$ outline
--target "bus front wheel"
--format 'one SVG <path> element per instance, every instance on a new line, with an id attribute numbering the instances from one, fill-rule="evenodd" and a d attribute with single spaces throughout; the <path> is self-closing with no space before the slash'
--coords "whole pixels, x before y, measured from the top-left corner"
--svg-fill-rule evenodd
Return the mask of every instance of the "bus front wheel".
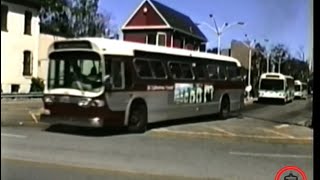
<path id="1" fill-rule="evenodd" d="M 146 131 L 147 125 L 147 109 L 145 105 L 144 104 L 136 103 L 131 108 L 129 118 L 128 131 L 132 133 L 143 133 Z"/>
<path id="2" fill-rule="evenodd" d="M 228 97 L 226 96 L 224 96 L 222 100 L 221 105 L 219 116 L 222 119 L 227 119 L 229 117 L 230 109 L 230 102 Z"/>

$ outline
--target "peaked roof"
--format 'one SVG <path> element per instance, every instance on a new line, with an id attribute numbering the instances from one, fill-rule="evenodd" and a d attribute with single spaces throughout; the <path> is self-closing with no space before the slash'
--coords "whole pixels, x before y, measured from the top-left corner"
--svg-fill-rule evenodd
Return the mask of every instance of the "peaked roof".
<path id="1" fill-rule="evenodd" d="M 141 4 L 127 22 L 131 19 L 138 9 L 140 9 L 145 2 L 148 2 L 155 10 L 168 26 L 173 29 L 181 32 L 187 34 L 194 36 L 204 41 L 208 41 L 206 37 L 201 31 L 196 24 L 192 21 L 190 17 L 169 7 L 154 0 L 146 0 L 141 3 Z"/>

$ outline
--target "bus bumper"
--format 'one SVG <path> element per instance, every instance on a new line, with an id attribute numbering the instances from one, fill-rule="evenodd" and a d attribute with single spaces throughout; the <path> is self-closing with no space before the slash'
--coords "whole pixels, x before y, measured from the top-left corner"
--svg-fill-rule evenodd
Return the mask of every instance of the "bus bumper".
<path id="1" fill-rule="evenodd" d="M 41 114 L 40 118 L 40 122 L 42 122 L 47 123 L 51 125 L 56 124 L 62 124 L 75 126 L 88 127 L 103 127 L 104 125 L 104 121 L 102 118 L 98 117 L 87 118 L 81 117 L 71 117 L 55 116 L 51 115 Z"/>

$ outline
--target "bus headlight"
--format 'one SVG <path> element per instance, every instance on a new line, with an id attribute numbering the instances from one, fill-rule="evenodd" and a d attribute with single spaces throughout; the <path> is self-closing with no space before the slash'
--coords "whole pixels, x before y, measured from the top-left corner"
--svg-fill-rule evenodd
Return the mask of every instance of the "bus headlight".
<path id="1" fill-rule="evenodd" d="M 89 98 L 87 99 L 85 99 L 78 102 L 78 105 L 84 107 L 88 108 L 89 107 L 103 107 L 105 104 L 106 103 L 102 100 L 97 99 L 93 100 Z"/>
<path id="2" fill-rule="evenodd" d="M 89 107 L 91 104 L 91 100 L 89 97 L 88 99 L 84 99 L 79 101 L 78 104 L 79 106 L 84 107 Z"/>
<path id="3" fill-rule="evenodd" d="M 53 97 L 47 96 L 45 97 L 44 98 L 44 102 L 48 104 L 53 103 Z"/>
<path id="4" fill-rule="evenodd" d="M 96 100 L 91 101 L 91 106 L 96 107 L 103 107 L 105 104 L 106 103 L 102 100 L 100 100 L 96 99 Z"/>

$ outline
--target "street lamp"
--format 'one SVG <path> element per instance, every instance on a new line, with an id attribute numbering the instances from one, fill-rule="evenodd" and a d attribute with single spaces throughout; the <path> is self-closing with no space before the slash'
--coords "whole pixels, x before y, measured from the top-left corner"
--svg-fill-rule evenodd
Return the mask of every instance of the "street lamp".
<path id="1" fill-rule="evenodd" d="M 252 89 L 251 82 L 251 70 L 252 62 L 251 64 L 252 58 L 252 50 L 254 47 L 254 45 L 256 41 L 255 39 L 250 41 L 249 39 L 249 45 L 241 41 L 243 45 L 244 44 L 249 50 L 249 55 L 248 70 L 248 84 L 246 89 L 247 93 L 247 97 L 249 100 L 250 96 L 250 93 Z M 247 38 L 248 38 L 246 33 L 245 36 Z"/>
<path id="2" fill-rule="evenodd" d="M 238 25 L 243 25 L 246 23 L 242 22 L 236 22 L 230 23 L 230 24 L 226 22 L 219 28 L 217 24 L 215 19 L 211 13 L 209 16 L 213 21 L 215 26 L 213 27 L 207 23 L 204 22 L 200 23 L 207 26 L 215 32 L 218 38 L 218 48 L 217 46 L 218 51 L 218 55 L 220 55 L 221 40 L 221 36 L 223 32 L 231 27 Z"/>

